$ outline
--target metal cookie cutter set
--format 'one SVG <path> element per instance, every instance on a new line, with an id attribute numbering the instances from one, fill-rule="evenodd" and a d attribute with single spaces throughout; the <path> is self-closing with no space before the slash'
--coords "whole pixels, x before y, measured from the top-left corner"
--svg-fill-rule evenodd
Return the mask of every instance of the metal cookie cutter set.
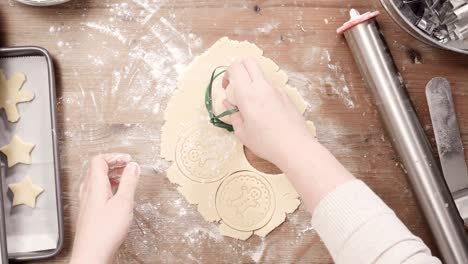
<path id="1" fill-rule="evenodd" d="M 34 94 L 34 99 L 30 102 L 17 104 L 21 119 L 16 122 L 9 122 L 6 117 L 5 111 L 0 110 L 0 146 L 7 145 L 15 135 L 27 142 L 35 145 L 31 155 L 32 161 L 30 165 L 20 164 L 10 167 L 6 166 L 7 156 L 1 156 L 0 185 L 2 191 L 0 209 L 0 245 L 1 263 L 8 263 L 8 259 L 13 260 L 29 260 L 46 258 L 56 255 L 62 248 L 64 235 L 63 220 L 63 211 L 61 201 L 61 187 L 60 183 L 58 145 L 56 131 L 56 102 L 54 69 L 52 59 L 46 50 L 38 47 L 15 47 L 13 48 L 0 48 L 0 70 L 9 79 L 13 74 L 22 73 L 27 78 L 21 89 L 30 89 Z M 24 205 L 12 206 L 13 195 L 8 185 L 22 180 L 25 176 L 30 176 L 34 184 L 38 185 L 45 190 L 37 197 L 35 209 Z"/>
<path id="2" fill-rule="evenodd" d="M 393 19 L 406 31 L 414 37 L 428 44 L 468 55 L 468 0 L 381 0 L 383 5 Z"/>

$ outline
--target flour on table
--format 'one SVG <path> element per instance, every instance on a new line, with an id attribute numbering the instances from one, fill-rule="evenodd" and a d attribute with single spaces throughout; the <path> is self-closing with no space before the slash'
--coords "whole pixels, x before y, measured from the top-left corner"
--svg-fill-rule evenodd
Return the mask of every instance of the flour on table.
<path id="1" fill-rule="evenodd" d="M 286 93 L 293 101 L 302 114 L 306 110 L 306 104 L 296 88 L 287 85 L 288 77 L 273 61 L 263 56 L 263 51 L 251 43 L 234 41 L 224 37 L 219 40 L 210 48 L 191 63 L 179 80 L 178 87 L 170 101 L 165 113 L 165 123 L 162 129 L 161 152 L 162 157 L 173 162 L 167 173 L 169 180 L 179 186 L 178 190 L 190 204 L 197 204 L 199 212 L 207 222 L 220 222 L 219 231 L 223 235 L 245 240 L 255 234 L 263 237 L 285 221 L 286 213 L 293 213 L 300 204 L 297 193 L 284 174 L 270 175 L 258 171 L 249 164 L 244 153 L 244 147 L 233 134 L 210 124 L 205 106 L 205 92 L 213 69 L 221 65 L 227 65 L 246 57 L 252 57 L 257 60 L 265 75 L 272 85 Z M 315 128 L 312 122 L 308 121 L 311 133 L 315 135 Z"/>

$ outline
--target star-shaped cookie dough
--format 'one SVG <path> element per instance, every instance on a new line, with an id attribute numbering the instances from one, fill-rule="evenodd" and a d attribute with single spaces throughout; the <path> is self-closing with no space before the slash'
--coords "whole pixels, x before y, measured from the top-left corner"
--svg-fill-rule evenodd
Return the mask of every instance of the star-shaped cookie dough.
<path id="1" fill-rule="evenodd" d="M 44 190 L 44 189 L 38 186 L 33 184 L 31 178 L 27 175 L 22 181 L 13 184 L 9 184 L 9 188 L 13 193 L 13 202 L 12 206 L 15 206 L 23 204 L 28 206 L 32 208 L 35 208 L 37 196 L 41 194 Z"/>
<path id="2" fill-rule="evenodd" d="M 26 76 L 22 73 L 18 73 L 14 74 L 8 81 L 5 75 L 0 69 L 0 108 L 6 109 L 5 110 L 8 121 L 13 122 L 17 122 L 20 117 L 17 107 L 18 103 L 28 102 L 34 99 L 34 94 L 31 90 L 27 89 L 21 89 L 26 80 Z"/>
<path id="3" fill-rule="evenodd" d="M 22 141 L 19 137 L 15 135 L 9 144 L 0 148 L 0 151 L 7 156 L 8 167 L 12 167 L 19 163 L 27 164 L 31 164 L 31 153 L 35 145 Z"/>

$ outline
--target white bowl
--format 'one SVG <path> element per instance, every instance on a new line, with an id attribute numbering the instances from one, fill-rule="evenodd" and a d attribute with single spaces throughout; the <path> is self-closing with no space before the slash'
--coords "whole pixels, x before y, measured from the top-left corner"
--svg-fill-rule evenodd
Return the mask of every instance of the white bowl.
<path id="1" fill-rule="evenodd" d="M 70 1 L 71 0 L 15 0 L 24 4 L 36 6 L 48 6 L 60 4 Z"/>

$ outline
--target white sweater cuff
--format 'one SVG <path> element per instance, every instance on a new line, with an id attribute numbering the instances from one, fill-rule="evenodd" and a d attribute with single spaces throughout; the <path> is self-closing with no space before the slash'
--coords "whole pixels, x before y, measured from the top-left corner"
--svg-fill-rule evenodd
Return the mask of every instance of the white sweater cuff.
<path id="1" fill-rule="evenodd" d="M 323 198 L 315 210 L 312 220 L 312 225 L 328 248 L 331 255 L 337 263 L 349 263 L 349 259 L 354 263 L 373 263 L 380 258 L 387 259 L 387 252 L 391 257 L 392 253 L 386 251 L 404 241 L 415 242 L 421 248 L 411 250 L 400 255 L 396 259 L 392 257 L 393 261 L 398 260 L 403 261 L 416 251 L 422 251 L 426 253 L 429 251 L 419 238 L 413 235 L 397 217 L 394 213 L 366 184 L 359 180 L 353 180 L 338 187 Z"/>

